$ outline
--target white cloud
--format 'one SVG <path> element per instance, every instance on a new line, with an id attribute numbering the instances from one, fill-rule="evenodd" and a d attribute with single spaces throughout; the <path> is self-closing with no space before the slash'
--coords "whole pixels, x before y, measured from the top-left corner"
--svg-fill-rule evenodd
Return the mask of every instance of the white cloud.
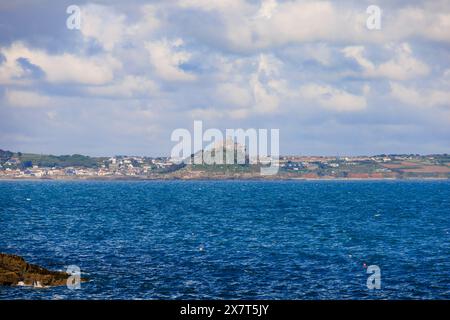
<path id="1" fill-rule="evenodd" d="M 217 97 L 226 105 L 230 105 L 233 107 L 237 106 L 240 107 L 245 107 L 250 105 L 252 100 L 252 96 L 247 88 L 235 83 L 226 82 L 228 83 L 223 83 L 218 85 L 216 91 L 217 89 Z"/>
<path id="2" fill-rule="evenodd" d="M 310 85 L 305 85 L 300 88 L 300 95 L 305 99 L 313 101 L 326 108 L 338 111 L 357 111 L 362 110 L 366 108 L 367 104 L 365 97 L 352 94 L 343 90 L 337 89 L 330 86 L 325 85 L 309 84 Z M 364 91 L 367 91 L 367 87 L 365 87 Z"/>
<path id="3" fill-rule="evenodd" d="M 5 98 L 8 104 L 12 106 L 19 107 L 49 107 L 53 105 L 52 99 L 49 97 L 36 92 L 20 90 L 7 90 L 5 93 Z"/>
<path id="4" fill-rule="evenodd" d="M 450 69 L 447 69 L 443 71 L 441 77 L 439 81 L 441 86 L 446 86 L 444 87 L 450 88 Z"/>
<path id="5" fill-rule="evenodd" d="M 10 47 L 1 49 L 0 53 L 6 57 L 8 76 L 20 75 L 24 75 L 25 71 L 19 71 L 20 69 L 17 64 L 17 60 L 21 58 L 28 60 L 28 62 L 40 68 L 45 74 L 47 81 L 54 83 L 69 83 L 92 84 L 102 84 L 111 81 L 114 76 L 114 71 L 121 68 L 121 63 L 110 55 L 102 56 L 84 57 L 73 54 L 65 53 L 57 55 L 51 55 L 42 50 L 29 48 L 21 42 L 15 42 Z"/>
<path id="6" fill-rule="evenodd" d="M 141 16 L 139 21 L 129 26 L 127 36 L 133 38 L 137 39 L 140 41 L 146 39 L 159 28 L 163 25 L 163 22 L 161 16 L 158 11 L 158 9 L 155 5 L 151 5 L 147 4 L 148 5 L 143 5 L 140 9 Z"/>
<path id="7" fill-rule="evenodd" d="M 378 66 L 378 73 L 382 76 L 392 79 L 398 79 L 400 80 L 423 76 L 429 74 L 429 68 L 426 64 L 412 56 L 412 51 L 409 45 L 404 43 L 394 48 L 396 55 L 394 59 L 386 62 Z"/>
<path id="8" fill-rule="evenodd" d="M 195 74 L 188 73 L 181 69 L 180 65 L 190 60 L 191 55 L 189 52 L 181 50 L 180 47 L 184 44 L 182 39 L 179 38 L 172 41 L 165 39 L 158 41 L 150 41 L 145 43 L 145 47 L 150 55 L 150 62 L 156 72 L 162 79 L 170 81 L 192 81 L 196 79 Z"/>
<path id="9" fill-rule="evenodd" d="M 277 9 L 270 19 L 255 21 L 253 27 L 258 39 L 257 44 L 264 47 L 273 44 L 280 44 L 292 42 L 301 42 L 319 40 L 338 36 L 335 29 L 339 24 L 341 28 L 345 29 L 349 23 L 340 17 L 339 13 L 335 6 L 329 2 L 323 2 L 304 1 L 302 2 L 284 2 L 278 5 Z"/>
<path id="10" fill-rule="evenodd" d="M 293 95 L 289 88 L 287 81 L 280 76 L 283 65 L 274 55 L 268 54 L 259 54 L 261 55 L 243 58 L 227 59 L 223 57 L 219 57 L 216 61 L 218 65 L 218 73 L 214 78 L 218 83 L 215 87 L 212 97 L 217 103 L 216 107 L 212 113 L 207 113 L 208 117 L 227 117 L 233 119 L 242 119 L 247 118 L 253 115 L 265 115 L 280 112 L 280 103 L 285 99 L 290 99 Z M 219 105 L 222 108 L 222 112 L 218 110 Z M 207 111 L 201 109 L 202 114 Z"/>
<path id="11" fill-rule="evenodd" d="M 375 68 L 375 65 L 370 61 L 364 57 L 364 54 L 365 50 L 364 46 L 348 46 L 350 47 L 346 47 L 341 51 L 344 53 L 345 57 L 354 59 L 364 70 L 371 72 L 373 72 Z"/>
<path id="12" fill-rule="evenodd" d="M 433 89 L 418 89 L 405 86 L 399 83 L 391 82 L 390 85 L 391 92 L 390 93 L 392 97 L 401 102 L 405 104 L 420 107 L 450 106 L 450 92 L 441 90 Z"/>
<path id="13" fill-rule="evenodd" d="M 112 6 L 107 6 L 95 4 L 89 4 L 81 8 L 82 25 L 80 30 L 85 39 L 95 39 L 106 51 L 112 51 L 116 46 L 121 45 L 129 41 L 133 42 L 144 40 L 161 25 L 161 21 L 157 16 L 157 10 L 155 6 L 151 5 L 143 5 L 139 10 L 140 15 L 136 23 L 129 23 L 125 14 L 117 12 Z"/>
<path id="14" fill-rule="evenodd" d="M 345 47 L 342 51 L 347 58 L 353 59 L 362 67 L 364 76 L 371 77 L 382 77 L 397 80 L 404 80 L 427 75 L 430 71 L 428 66 L 423 62 L 413 57 L 413 53 L 408 43 L 403 43 L 395 46 L 393 45 L 386 46 L 388 50 L 394 52 L 394 58 L 378 65 L 376 65 L 364 56 L 365 50 L 364 46 L 353 46 Z"/>
<path id="15" fill-rule="evenodd" d="M 249 109 L 242 108 L 240 109 L 235 109 L 230 111 L 229 114 L 232 119 L 244 119 L 251 115 Z"/>
<path id="16" fill-rule="evenodd" d="M 80 30 L 84 37 L 96 39 L 106 50 L 112 50 L 116 44 L 122 41 L 123 35 L 127 28 L 125 22 L 126 18 L 124 14 L 119 14 L 109 7 L 95 4 L 89 4 L 82 7 L 81 12 L 82 25 Z"/>
<path id="17" fill-rule="evenodd" d="M 178 6 L 182 8 L 194 8 L 203 10 L 208 11 L 216 10 L 221 11 L 239 11 L 243 9 L 246 5 L 245 0 L 213 0 L 215 1 L 207 0 L 178 0 Z"/>
<path id="18" fill-rule="evenodd" d="M 220 73 L 218 77 L 218 81 L 224 81 L 217 86 L 217 94 L 216 98 L 226 106 L 232 109 L 227 111 L 231 118 L 242 119 L 255 114 L 272 114 L 280 111 L 279 107 L 282 101 L 292 98 L 295 94 L 290 89 L 287 81 L 280 75 L 284 64 L 272 54 L 260 54 L 260 55 L 249 57 L 244 59 L 240 58 L 232 60 L 220 60 Z"/>
<path id="19" fill-rule="evenodd" d="M 381 5 L 382 13 L 382 29 L 375 31 L 368 30 L 366 26 L 368 15 L 364 6 L 354 6 L 347 2 L 342 4 L 330 1 L 285 1 L 267 0 L 247 2 L 238 0 L 180 0 L 177 5 L 183 9 L 194 8 L 219 15 L 221 24 L 217 24 L 219 29 L 215 34 L 214 41 L 217 45 L 217 38 L 228 47 L 238 51 L 253 51 L 281 46 L 288 44 L 304 44 L 308 42 L 321 41 L 336 43 L 368 43 L 383 44 L 389 42 L 396 42 L 407 41 L 413 38 L 419 38 L 448 43 L 450 39 L 450 7 L 443 1 L 418 3 L 414 6 L 401 5 L 395 6 Z"/>
<path id="20" fill-rule="evenodd" d="M 256 16 L 258 18 L 263 18 L 270 19 L 275 11 L 278 5 L 278 2 L 275 0 L 263 0 L 261 4 L 261 6 Z"/>
<path id="21" fill-rule="evenodd" d="M 409 6 L 401 8 L 393 15 L 386 27 L 387 38 L 394 39 L 403 39 L 416 36 L 423 38 L 441 42 L 450 42 L 450 34 L 448 31 L 450 28 L 450 7 L 448 3 L 436 1 L 426 1 L 420 6 Z"/>
<path id="22" fill-rule="evenodd" d="M 151 96 L 157 94 L 159 89 L 157 84 L 153 81 L 144 77 L 138 76 L 128 75 L 116 83 L 108 85 L 102 86 L 92 86 L 87 88 L 87 92 L 95 95 L 111 97 L 125 97 L 132 98 L 138 96 Z"/>
<path id="23" fill-rule="evenodd" d="M 238 108 L 226 110 L 219 108 L 213 107 L 202 109 L 198 108 L 190 110 L 187 114 L 191 119 L 195 120 L 202 119 L 211 122 L 218 121 L 222 121 L 227 118 L 234 120 L 241 120 L 247 118 L 252 114 L 252 110 L 248 108 Z"/>
<path id="24" fill-rule="evenodd" d="M 307 44 L 303 46 L 304 52 L 305 55 L 314 60 L 325 66 L 329 66 L 331 63 L 332 57 L 332 52 L 328 46 L 324 43 L 315 43 L 313 44 Z"/>
<path id="25" fill-rule="evenodd" d="M 0 84 L 23 84 L 25 78 L 30 75 L 30 71 L 25 69 L 19 64 L 17 60 L 10 57 L 6 57 L 4 62 L 0 64 Z M 4 50 L 0 50 L 0 53 L 4 54 Z"/>
<path id="26" fill-rule="evenodd" d="M 279 105 L 280 99 L 276 94 L 272 94 L 268 89 L 268 88 L 261 83 L 255 75 L 251 82 L 253 89 L 253 93 L 255 106 L 254 107 L 255 111 L 262 113 L 270 113 L 276 111 Z"/>
<path id="27" fill-rule="evenodd" d="M 224 30 L 217 33 L 218 38 L 225 41 L 228 46 L 239 51 L 264 49 L 292 43 L 301 43 L 324 40 L 333 41 L 341 41 L 352 37 L 362 39 L 368 35 L 365 26 L 366 15 L 365 10 L 357 10 L 336 5 L 328 1 L 287 1 L 279 2 L 272 0 L 266 0 L 259 3 L 238 1 L 232 1 L 233 5 L 228 6 L 215 4 L 216 1 L 190 1 L 196 3 L 198 9 L 208 11 L 213 9 L 221 15 L 221 20 Z M 224 1 L 217 1 L 223 5 Z M 210 6 L 206 3 L 215 3 Z"/>
<path id="28" fill-rule="evenodd" d="M 258 59 L 257 71 L 250 76 L 250 87 L 251 85 L 254 101 L 254 111 L 260 113 L 272 113 L 277 111 L 281 100 L 280 92 L 282 81 L 277 81 L 279 78 L 280 68 L 283 63 L 271 55 L 261 54 Z"/>

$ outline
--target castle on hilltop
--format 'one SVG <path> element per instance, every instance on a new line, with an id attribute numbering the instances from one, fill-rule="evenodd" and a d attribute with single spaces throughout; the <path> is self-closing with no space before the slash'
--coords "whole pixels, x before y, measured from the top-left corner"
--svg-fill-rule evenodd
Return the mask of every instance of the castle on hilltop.
<path id="1" fill-rule="evenodd" d="M 249 157 L 246 146 L 235 142 L 232 138 L 228 138 L 225 140 L 219 141 L 214 143 L 199 151 L 191 155 L 191 164 L 227 164 L 231 165 L 235 164 L 250 164 Z"/>

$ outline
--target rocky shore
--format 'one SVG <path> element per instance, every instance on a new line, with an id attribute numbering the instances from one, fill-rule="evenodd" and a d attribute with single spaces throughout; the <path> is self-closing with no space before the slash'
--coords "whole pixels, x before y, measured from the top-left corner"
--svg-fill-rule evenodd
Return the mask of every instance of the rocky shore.
<path id="1" fill-rule="evenodd" d="M 70 275 L 65 272 L 55 271 L 51 271 L 36 265 L 27 263 L 22 257 L 9 254 L 0 253 L 0 285 L 9 286 L 31 286 L 38 287 L 61 286 L 66 285 L 67 280 Z M 85 279 L 81 280 L 85 282 Z"/>

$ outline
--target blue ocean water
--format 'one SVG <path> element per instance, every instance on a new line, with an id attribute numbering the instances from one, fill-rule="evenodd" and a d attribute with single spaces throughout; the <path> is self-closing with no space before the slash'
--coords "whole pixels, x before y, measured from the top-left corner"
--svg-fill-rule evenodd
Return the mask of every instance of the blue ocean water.
<path id="1" fill-rule="evenodd" d="M 450 299 L 450 181 L 444 181 L 159 181 L 139 182 L 102 182 L 2 181 L 0 185 L 0 251 L 21 255 L 28 261 L 55 270 L 63 270 L 69 265 L 78 265 L 90 281 L 82 284 L 80 290 L 70 290 L 65 287 L 38 289 L 23 287 L 0 287 L 0 299 Z M 364 265 L 378 265 L 381 271 L 381 289 L 368 289 L 366 283 L 369 276 Z"/>

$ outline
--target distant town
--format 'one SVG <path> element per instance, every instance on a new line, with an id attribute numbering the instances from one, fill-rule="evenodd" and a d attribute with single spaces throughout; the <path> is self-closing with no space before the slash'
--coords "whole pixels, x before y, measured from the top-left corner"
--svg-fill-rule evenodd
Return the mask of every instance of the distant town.
<path id="1" fill-rule="evenodd" d="M 450 179 L 450 155 L 446 154 L 425 155 L 411 154 L 386 154 L 370 156 L 280 156 L 278 175 L 272 176 L 260 176 L 260 165 L 251 165 L 246 158 L 245 164 L 214 165 L 200 164 L 174 164 L 169 157 L 151 157 L 119 155 L 112 157 L 91 157 L 77 154 L 57 156 L 15 152 L 0 150 L 0 179 L 46 179 L 61 180 L 65 179 L 119 180 L 176 179 L 306 179 Z"/>

